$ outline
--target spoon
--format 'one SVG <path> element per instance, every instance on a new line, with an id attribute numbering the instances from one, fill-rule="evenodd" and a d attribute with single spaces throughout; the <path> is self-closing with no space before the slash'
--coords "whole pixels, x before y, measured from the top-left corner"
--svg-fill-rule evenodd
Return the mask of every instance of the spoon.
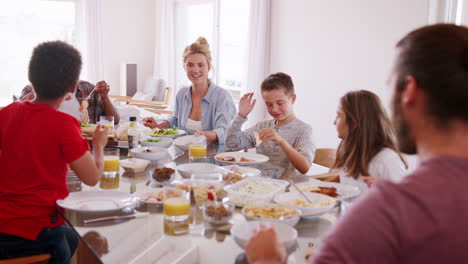
<path id="1" fill-rule="evenodd" d="M 305 194 L 302 190 L 301 191 L 299 187 L 297 187 L 297 185 L 290 179 L 288 180 L 291 185 L 304 197 L 306 201 L 312 204 L 314 203 L 305 195 Z"/>

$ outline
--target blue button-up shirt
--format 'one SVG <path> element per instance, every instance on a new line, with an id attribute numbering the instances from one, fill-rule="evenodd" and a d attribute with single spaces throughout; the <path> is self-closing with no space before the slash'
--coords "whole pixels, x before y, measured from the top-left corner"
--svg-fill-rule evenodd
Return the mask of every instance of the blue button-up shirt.
<path id="1" fill-rule="evenodd" d="M 213 131 L 217 133 L 218 142 L 224 143 L 226 131 L 230 124 L 236 113 L 235 105 L 231 96 L 228 91 L 218 86 L 216 86 L 212 81 L 205 96 L 201 102 L 201 109 L 202 117 L 201 122 L 203 131 Z M 191 93 L 191 87 L 185 87 L 180 89 L 176 97 L 175 111 L 174 115 L 169 118 L 170 127 L 176 126 L 181 129 L 185 130 L 186 123 L 191 111 L 192 106 Z M 189 133 L 193 133 L 196 131 L 186 131 Z"/>

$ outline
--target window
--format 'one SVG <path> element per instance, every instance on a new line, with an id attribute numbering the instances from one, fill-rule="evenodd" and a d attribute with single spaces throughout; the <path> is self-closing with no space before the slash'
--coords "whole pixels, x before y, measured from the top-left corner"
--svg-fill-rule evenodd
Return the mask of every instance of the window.
<path id="1" fill-rule="evenodd" d="M 209 41 L 213 62 L 213 68 L 210 76 L 216 84 L 228 90 L 237 104 L 243 87 L 242 79 L 246 66 L 247 43 L 249 15 L 250 4 L 249 0 L 185 0 L 176 2 L 175 13 L 175 62 L 176 88 L 189 84 L 183 68 L 182 54 L 185 47 L 194 41 L 200 36 L 204 37 Z"/>
<path id="2" fill-rule="evenodd" d="M 27 74 L 29 60 L 33 49 L 38 43 L 51 40 L 62 40 L 75 45 L 75 4 L 73 1 L 57 0 L 22 0 L 20 1 L 8 1 L 8 3 L 2 3 L 2 7 L 0 10 L 0 43 L 0 62 L 0 73 L 0 106 L 4 106 L 12 102 L 12 95 L 19 95 L 23 87 L 29 83 Z"/>

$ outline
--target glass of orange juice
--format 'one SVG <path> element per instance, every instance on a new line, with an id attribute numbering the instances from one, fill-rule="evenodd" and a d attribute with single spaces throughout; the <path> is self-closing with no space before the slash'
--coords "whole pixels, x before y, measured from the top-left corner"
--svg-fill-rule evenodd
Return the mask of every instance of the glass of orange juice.
<path id="1" fill-rule="evenodd" d="M 177 197 L 173 198 L 166 198 L 163 204 L 163 212 L 165 216 L 165 220 L 178 222 L 179 221 L 184 221 L 188 219 L 189 218 L 190 210 L 190 200 L 185 197 Z"/>
<path id="2" fill-rule="evenodd" d="M 105 148 L 104 151 L 104 173 L 118 173 L 120 169 L 119 166 L 120 152 L 118 148 Z"/>
<path id="3" fill-rule="evenodd" d="M 207 152 L 207 138 L 204 136 L 194 136 L 194 138 L 189 146 L 189 157 L 191 160 L 200 159 L 206 158 Z"/>
<path id="4" fill-rule="evenodd" d="M 114 130 L 114 116 L 100 116 L 99 119 L 99 124 L 101 124 L 109 128 L 109 134 L 112 134 Z"/>

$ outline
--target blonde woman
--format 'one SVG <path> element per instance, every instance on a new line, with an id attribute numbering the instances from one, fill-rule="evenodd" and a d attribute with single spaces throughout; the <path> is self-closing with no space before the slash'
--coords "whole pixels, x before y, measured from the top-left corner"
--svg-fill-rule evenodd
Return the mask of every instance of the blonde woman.
<path id="1" fill-rule="evenodd" d="M 228 127 L 236 112 L 234 103 L 229 93 L 224 89 L 216 85 L 208 78 L 208 74 L 212 67 L 209 45 L 205 38 L 201 37 L 193 43 L 185 48 L 183 55 L 184 67 L 188 78 L 193 85 L 180 89 L 176 96 L 175 113 L 171 118 L 158 124 L 153 117 L 145 118 L 145 126 L 152 128 L 166 128 L 176 126 L 181 129 L 185 130 L 190 134 L 205 135 L 209 142 L 224 142 L 227 127 Z"/>
<path id="2" fill-rule="evenodd" d="M 376 180 L 381 179 L 385 179 L 397 182 L 401 180 L 406 173 L 407 165 L 405 161 L 397 147 L 395 132 L 378 96 L 371 92 L 364 90 L 348 92 L 341 99 L 336 119 L 334 122 L 338 133 L 338 137 L 342 139 L 337 150 L 335 168 L 340 170 L 340 182 L 356 185 L 364 190 Z"/>

